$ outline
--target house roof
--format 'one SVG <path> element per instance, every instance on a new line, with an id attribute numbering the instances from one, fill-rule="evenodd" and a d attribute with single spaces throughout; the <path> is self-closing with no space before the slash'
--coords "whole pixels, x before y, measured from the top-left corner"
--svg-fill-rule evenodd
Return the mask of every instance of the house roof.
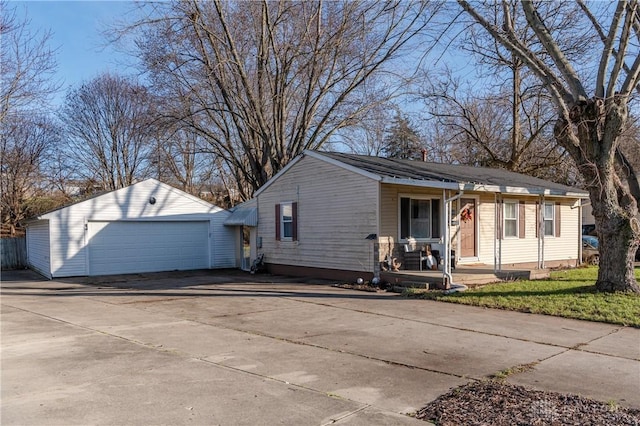
<path id="1" fill-rule="evenodd" d="M 580 189 L 501 169 L 447 164 L 390 158 L 386 158 L 334 152 L 305 151 L 304 154 L 343 167 L 385 183 L 468 191 L 559 196 L 569 196 L 581 198 L 588 198 L 588 193 Z"/>

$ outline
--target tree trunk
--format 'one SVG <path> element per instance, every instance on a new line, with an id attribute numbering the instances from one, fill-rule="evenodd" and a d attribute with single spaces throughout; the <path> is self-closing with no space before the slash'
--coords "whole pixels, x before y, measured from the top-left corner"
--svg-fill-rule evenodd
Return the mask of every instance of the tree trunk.
<path id="1" fill-rule="evenodd" d="M 553 133 L 559 144 L 568 150 L 578 166 L 584 179 L 589 192 L 599 240 L 599 269 L 596 287 L 599 291 L 608 292 L 618 291 L 640 293 L 640 288 L 635 278 L 634 267 L 634 258 L 640 236 L 638 221 L 638 205 L 627 183 L 622 182 L 615 169 L 615 156 L 621 132 L 625 125 L 628 117 L 627 106 L 618 99 L 602 100 L 594 98 L 577 102 L 571 109 L 568 117 L 559 118 Z"/>
<path id="2" fill-rule="evenodd" d="M 592 192 L 590 196 L 598 235 L 600 256 L 598 276 L 596 287 L 598 291 L 607 292 L 631 292 L 640 293 L 640 288 L 635 278 L 634 267 L 635 253 L 638 247 L 637 241 L 633 231 L 632 222 L 637 222 L 636 218 L 630 218 L 625 214 L 609 207 L 605 198 Z"/>

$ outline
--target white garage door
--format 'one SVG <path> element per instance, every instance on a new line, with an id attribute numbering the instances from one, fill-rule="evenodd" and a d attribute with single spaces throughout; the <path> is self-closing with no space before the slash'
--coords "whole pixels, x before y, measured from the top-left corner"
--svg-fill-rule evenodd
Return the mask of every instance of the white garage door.
<path id="1" fill-rule="evenodd" d="M 205 269 L 209 267 L 209 222 L 88 222 L 89 245 L 89 275 L 101 275 L 180 270 Z"/>

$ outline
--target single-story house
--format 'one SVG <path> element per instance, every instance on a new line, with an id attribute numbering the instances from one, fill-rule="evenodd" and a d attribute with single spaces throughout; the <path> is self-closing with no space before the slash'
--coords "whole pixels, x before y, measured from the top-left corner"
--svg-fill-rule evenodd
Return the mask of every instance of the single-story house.
<path id="1" fill-rule="evenodd" d="M 585 191 L 504 170 L 330 152 L 304 151 L 256 192 L 254 199 L 258 218 L 255 239 L 251 242 L 263 256 L 267 266 L 272 273 L 347 279 L 356 277 L 371 278 L 389 263 L 389 256 L 403 263 L 407 244 L 413 247 L 427 244 L 443 253 L 453 254 L 456 265 L 475 264 L 490 265 L 498 270 L 508 265 L 536 268 L 564 265 L 577 265 L 580 261 L 581 239 L 580 229 L 581 201 L 589 197 Z"/>
<path id="2" fill-rule="evenodd" d="M 236 253 L 239 239 L 237 229 L 222 225 L 231 213 L 152 178 L 125 188 L 99 195 L 84 201 L 39 216 L 27 222 L 27 254 L 29 267 L 49 278 L 119 274 L 163 271 L 225 268 L 237 268 Z"/>

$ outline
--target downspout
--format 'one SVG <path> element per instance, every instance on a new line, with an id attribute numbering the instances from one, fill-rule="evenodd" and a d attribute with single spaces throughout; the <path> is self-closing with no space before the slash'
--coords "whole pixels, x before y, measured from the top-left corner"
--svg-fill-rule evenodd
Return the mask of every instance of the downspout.
<path id="1" fill-rule="evenodd" d="M 381 200 L 382 184 L 378 181 L 377 189 L 376 210 L 376 239 L 374 240 L 373 253 L 373 276 L 375 281 L 379 283 L 380 281 L 380 274 L 381 270 L 380 265 L 380 251 L 380 242 L 381 218 L 380 220 L 381 212 Z M 387 255 L 392 259 L 392 252 Z M 389 269 L 391 269 L 391 261 L 389 264 Z M 387 243 L 389 238 L 387 237 Z"/>
<path id="2" fill-rule="evenodd" d="M 501 202 L 496 204 L 497 221 L 496 234 L 498 238 L 498 254 L 497 252 L 498 265 L 497 270 L 502 272 L 502 245 L 503 235 L 504 213 L 504 208 L 502 194 L 500 193 L 499 201 Z"/>
<path id="3" fill-rule="evenodd" d="M 579 229 L 580 231 L 578 237 L 578 252 L 577 267 L 583 263 L 582 260 L 583 245 L 582 238 L 583 215 L 584 206 L 591 204 L 590 200 L 583 202 L 583 199 L 580 199 L 578 204 L 579 214 Z"/>
<path id="4" fill-rule="evenodd" d="M 450 260 L 451 256 L 450 227 L 452 216 L 451 210 L 452 202 L 457 200 L 463 196 L 464 191 L 460 190 L 458 194 L 445 200 L 445 229 L 444 252 L 444 258 L 443 279 L 446 289 L 447 287 L 446 293 L 450 293 L 467 290 L 467 286 L 453 283 Z"/>
<path id="5" fill-rule="evenodd" d="M 581 265 L 582 261 L 582 236 L 581 238 L 582 230 L 582 224 L 583 226 L 582 216 L 583 210 L 582 199 L 580 199 L 578 203 L 579 226 L 580 231 L 578 235 L 578 251 L 577 258 L 576 267 L 580 265 Z"/>

